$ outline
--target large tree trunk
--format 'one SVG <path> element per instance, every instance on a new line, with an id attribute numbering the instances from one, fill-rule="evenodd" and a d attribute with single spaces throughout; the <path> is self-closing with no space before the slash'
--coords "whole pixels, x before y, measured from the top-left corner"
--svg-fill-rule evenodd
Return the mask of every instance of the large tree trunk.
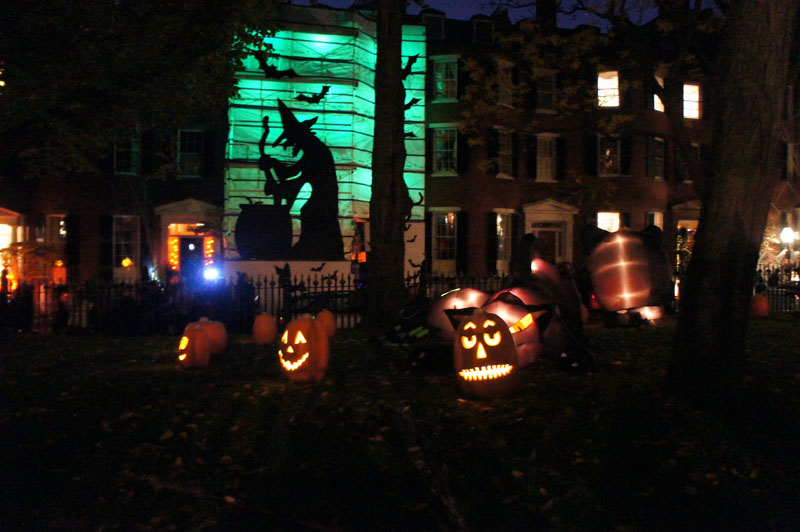
<path id="1" fill-rule="evenodd" d="M 702 193 L 702 212 L 687 276 L 681 287 L 681 310 L 668 381 L 673 390 L 698 399 L 711 399 L 737 382 L 743 367 L 746 329 L 756 267 L 771 198 L 778 179 L 784 114 L 784 97 L 788 80 L 789 60 L 798 10 L 795 0 L 736 0 L 731 5 L 715 92 L 714 133 L 711 164 Z"/>
<path id="2" fill-rule="evenodd" d="M 370 254 L 368 263 L 367 314 L 368 325 L 374 330 L 387 326 L 396 317 L 405 300 L 404 289 L 404 226 L 410 205 L 407 187 L 402 176 L 406 154 L 404 142 L 404 94 L 401 69 L 401 48 L 402 22 L 405 5 L 404 0 L 379 0 L 377 15 L 377 58 L 375 80 L 376 99 L 372 167 L 372 194 L 370 204 Z"/>

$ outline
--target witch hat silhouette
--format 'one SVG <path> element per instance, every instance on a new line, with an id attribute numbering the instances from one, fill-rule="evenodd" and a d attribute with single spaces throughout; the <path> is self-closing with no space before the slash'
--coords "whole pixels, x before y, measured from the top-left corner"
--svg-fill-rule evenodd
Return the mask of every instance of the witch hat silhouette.
<path id="1" fill-rule="evenodd" d="M 315 117 L 301 122 L 297 120 L 293 112 L 279 98 L 278 103 L 279 111 L 282 123 L 283 131 L 277 139 L 273 143 L 273 147 L 281 145 L 285 147 L 296 145 L 299 140 L 307 135 L 311 134 L 310 129 L 316 122 L 319 117 Z"/>

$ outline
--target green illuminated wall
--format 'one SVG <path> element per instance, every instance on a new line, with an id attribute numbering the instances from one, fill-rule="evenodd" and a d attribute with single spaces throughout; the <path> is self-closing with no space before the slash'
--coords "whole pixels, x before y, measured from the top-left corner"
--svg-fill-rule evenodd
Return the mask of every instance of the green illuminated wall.
<path id="1" fill-rule="evenodd" d="M 344 240 L 343 259 L 350 249 L 354 218 L 369 219 L 372 149 L 374 129 L 374 72 L 376 57 L 375 21 L 354 11 L 286 6 L 286 20 L 279 21 L 285 29 L 266 40 L 273 48 L 267 62 L 279 70 L 292 70 L 298 75 L 267 80 L 254 56 L 249 56 L 238 76 L 238 94 L 229 101 L 229 135 L 227 153 L 224 226 L 227 258 L 237 258 L 234 229 L 241 205 L 250 201 L 270 204 L 273 198 L 264 196 L 265 177 L 258 168 L 259 152 L 258 144 L 262 131 L 262 116 L 270 116 L 270 133 L 267 139 L 267 154 L 287 162 L 292 161 L 291 153 L 270 146 L 282 131 L 277 105 L 278 98 L 291 108 L 300 121 L 319 117 L 311 130 L 331 149 L 335 161 L 339 192 L 339 223 Z M 406 139 L 407 154 L 404 177 L 415 202 L 424 192 L 424 150 L 425 74 L 426 56 L 424 26 L 405 26 L 403 30 L 403 65 L 411 55 L 420 54 L 405 82 L 407 101 L 416 97 L 421 101 L 405 112 L 406 131 L 415 135 Z M 303 189 L 292 209 L 294 241 L 299 237 L 299 210 L 310 192 Z M 325 84 L 331 87 L 326 96 L 317 104 L 294 99 L 300 94 L 317 95 Z M 413 208 L 411 223 L 424 220 L 424 204 Z"/>

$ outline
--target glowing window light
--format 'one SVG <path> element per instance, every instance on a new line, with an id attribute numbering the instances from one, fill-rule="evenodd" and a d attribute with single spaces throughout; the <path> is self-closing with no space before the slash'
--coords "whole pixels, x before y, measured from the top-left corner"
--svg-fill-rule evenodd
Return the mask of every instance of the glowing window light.
<path id="1" fill-rule="evenodd" d="M 124 268 L 129 268 L 133 266 L 133 261 L 129 258 L 131 257 L 124 257 L 121 262 L 121 266 Z"/>
<path id="2" fill-rule="evenodd" d="M 684 84 L 683 89 L 683 114 L 684 118 L 699 119 L 701 112 L 701 99 L 700 86 L 696 84 Z"/>
<path id="3" fill-rule="evenodd" d="M 619 81 L 618 71 L 607 71 L 598 73 L 597 84 L 598 105 L 602 107 L 618 107 L 620 104 Z"/>
<path id="4" fill-rule="evenodd" d="M 617 212 L 597 212 L 597 227 L 605 230 L 609 232 L 617 232 L 620 227 L 620 214 Z"/>
<path id="5" fill-rule="evenodd" d="M 180 241 L 179 237 L 171 236 L 168 239 L 168 263 L 170 268 L 175 271 L 180 271 L 180 250 L 179 252 Z"/>

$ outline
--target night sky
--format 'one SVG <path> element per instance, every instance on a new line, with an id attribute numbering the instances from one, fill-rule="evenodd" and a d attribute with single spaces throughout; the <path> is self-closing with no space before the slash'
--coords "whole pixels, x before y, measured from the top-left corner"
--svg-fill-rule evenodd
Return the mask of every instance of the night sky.
<path id="1" fill-rule="evenodd" d="M 448 17 L 465 20 L 469 19 L 472 15 L 480 13 L 485 14 L 490 14 L 495 9 L 489 6 L 487 0 L 426 0 L 429 7 L 440 10 L 445 12 Z M 348 7 L 352 4 L 353 0 L 322 0 L 320 3 L 336 7 Z M 511 10 L 512 20 L 519 16 L 526 16 L 532 13 L 532 9 Z M 295 4 L 308 4 L 308 0 L 291 0 Z M 419 11 L 419 8 L 413 5 L 409 12 L 413 14 Z"/>

